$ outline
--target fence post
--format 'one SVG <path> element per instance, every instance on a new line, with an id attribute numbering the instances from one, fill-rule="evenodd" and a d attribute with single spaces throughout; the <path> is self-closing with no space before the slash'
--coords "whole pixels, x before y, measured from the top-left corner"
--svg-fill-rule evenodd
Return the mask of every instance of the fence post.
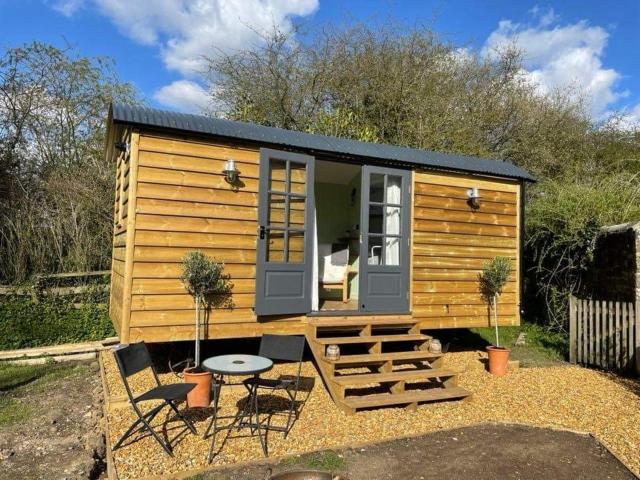
<path id="1" fill-rule="evenodd" d="M 577 337 L 577 333 L 576 329 L 577 327 L 576 310 L 576 299 L 572 294 L 570 297 L 570 311 L 569 334 L 570 338 L 569 343 L 569 357 L 570 363 L 576 364 Z"/>
<path id="2" fill-rule="evenodd" d="M 602 367 L 601 356 L 601 312 L 604 313 L 604 309 L 601 301 L 596 301 L 595 324 L 595 359 L 594 364 L 598 366 Z"/>
<path id="3" fill-rule="evenodd" d="M 578 303 L 576 327 L 577 354 L 576 363 L 582 363 L 583 355 L 583 320 L 584 312 L 583 314 L 584 306 L 584 300 L 578 298 L 577 303 Z"/>
<path id="4" fill-rule="evenodd" d="M 616 368 L 621 369 L 622 362 L 621 347 L 621 330 L 620 307 L 620 302 L 616 300 L 615 305 L 615 339 L 616 361 Z"/>
<path id="5" fill-rule="evenodd" d="M 629 368 L 629 366 L 631 355 L 628 346 L 628 340 L 629 336 L 628 334 L 629 326 L 628 315 L 627 302 L 621 302 L 621 316 L 622 330 L 621 349 L 622 357 L 622 368 L 625 369 Z"/>
<path id="6" fill-rule="evenodd" d="M 613 301 L 607 301 L 608 308 L 608 321 L 609 353 L 609 357 L 608 368 L 610 369 L 615 368 L 615 361 L 616 357 L 615 348 L 615 310 Z"/>
<path id="7" fill-rule="evenodd" d="M 632 322 L 634 325 L 635 334 L 634 343 L 635 369 L 637 374 L 640 374 L 640 299 L 637 299 L 634 306 L 634 317 Z"/>

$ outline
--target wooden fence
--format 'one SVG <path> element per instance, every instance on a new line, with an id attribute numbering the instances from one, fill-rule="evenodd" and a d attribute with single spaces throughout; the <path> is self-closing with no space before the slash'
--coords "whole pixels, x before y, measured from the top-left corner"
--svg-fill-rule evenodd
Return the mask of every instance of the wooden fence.
<path id="1" fill-rule="evenodd" d="M 640 303 L 585 299 L 579 299 L 572 296 L 570 300 L 570 362 L 600 367 L 604 369 L 621 370 L 632 369 L 638 371 L 636 353 L 640 345 Z"/>
<path id="2" fill-rule="evenodd" d="M 94 287 L 97 291 L 108 291 L 110 285 L 97 283 L 100 279 L 110 275 L 111 271 L 106 271 L 74 272 L 54 274 L 40 275 L 35 276 L 33 283 L 27 287 L 18 287 L 7 285 L 0 285 L 0 297 L 6 295 L 34 296 L 36 292 L 45 290 L 58 295 L 73 295 L 80 294 Z"/>

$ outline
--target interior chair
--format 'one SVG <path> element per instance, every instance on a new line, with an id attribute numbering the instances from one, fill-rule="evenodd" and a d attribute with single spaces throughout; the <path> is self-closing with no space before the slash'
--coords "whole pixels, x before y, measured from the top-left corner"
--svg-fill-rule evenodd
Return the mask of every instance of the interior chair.
<path id="1" fill-rule="evenodd" d="M 161 385 L 147 348 L 144 342 L 140 342 L 123 347 L 114 351 L 116 362 L 130 402 L 138 418 L 123 435 L 114 446 L 112 450 L 119 448 L 126 439 L 141 431 L 147 430 L 157 441 L 169 455 L 173 456 L 171 444 L 163 441 L 159 434 L 150 426 L 151 422 L 164 407 L 169 406 L 193 434 L 197 433 L 195 428 L 180 412 L 174 402 L 185 399 L 187 395 L 196 385 L 192 383 L 180 383 Z M 150 368 L 156 383 L 155 387 L 139 395 L 135 396 L 128 382 L 129 377 L 146 369 Z M 160 404 L 145 413 L 140 408 L 138 404 L 149 400 L 162 400 Z"/>
<path id="2" fill-rule="evenodd" d="M 259 355 L 277 361 L 283 361 L 298 362 L 297 377 L 289 379 L 281 378 L 276 379 L 257 377 L 249 378 L 243 381 L 251 395 L 258 395 L 260 389 L 271 391 L 284 391 L 288 396 L 290 403 L 285 426 L 268 426 L 268 430 L 283 432 L 285 439 L 290 431 L 294 422 L 298 417 L 298 411 L 296 403 L 296 399 L 300 386 L 302 360 L 306 341 L 304 336 L 264 334 L 261 339 L 259 351 Z"/>
<path id="3" fill-rule="evenodd" d="M 318 244 L 319 262 L 319 283 L 322 288 L 329 290 L 334 289 L 338 289 L 342 290 L 342 300 L 344 304 L 348 302 L 349 259 L 349 248 L 347 244 L 334 243 L 334 244 Z"/>

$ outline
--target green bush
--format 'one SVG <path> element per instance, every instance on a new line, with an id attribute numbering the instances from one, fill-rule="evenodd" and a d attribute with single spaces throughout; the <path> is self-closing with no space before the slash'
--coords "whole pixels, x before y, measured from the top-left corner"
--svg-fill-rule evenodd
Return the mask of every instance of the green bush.
<path id="1" fill-rule="evenodd" d="M 529 319 L 536 319 L 557 331 L 566 331 L 568 323 L 568 297 L 572 294 L 589 296 L 591 287 L 590 283 L 594 250 L 598 234 L 602 226 L 624 223 L 640 219 L 640 183 L 637 175 L 622 172 L 603 176 L 596 175 L 592 178 L 581 178 L 543 181 L 533 189 L 528 204 L 526 218 L 526 241 L 525 252 L 527 279 L 528 290 L 527 309 Z"/>
<path id="2" fill-rule="evenodd" d="M 99 340 L 116 334 L 108 315 L 108 306 L 103 302 L 104 294 L 90 291 L 80 299 L 69 296 L 41 295 L 36 303 L 29 297 L 14 294 L 6 296 L 0 301 L 0 350 L 24 348 L 93 340 Z"/>

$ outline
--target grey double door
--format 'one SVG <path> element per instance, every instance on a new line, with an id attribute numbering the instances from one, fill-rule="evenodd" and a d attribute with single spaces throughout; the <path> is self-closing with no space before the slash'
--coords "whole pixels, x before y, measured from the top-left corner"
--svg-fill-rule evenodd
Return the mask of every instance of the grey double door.
<path id="1" fill-rule="evenodd" d="M 269 315 L 307 313 L 311 311 L 311 298 L 313 254 L 314 176 L 314 158 L 306 155 L 269 149 L 260 149 L 259 190 L 259 208 L 258 212 L 259 230 L 257 250 L 255 311 L 257 315 Z"/>
<path id="2" fill-rule="evenodd" d="M 305 314 L 311 312 L 311 300 L 313 283 L 314 225 L 315 208 L 314 199 L 314 158 L 307 155 L 261 148 L 260 155 L 259 205 L 258 213 L 259 229 L 257 250 L 255 311 L 257 315 Z M 402 170 L 369 166 L 364 166 L 362 172 L 361 203 L 361 233 L 359 271 L 359 310 L 366 312 L 393 312 L 402 313 L 408 311 L 409 255 L 410 172 Z M 336 205 L 336 213 L 343 209 L 344 205 Z"/>
<path id="3" fill-rule="evenodd" d="M 364 165 L 362 173 L 360 264 L 359 269 L 359 310 L 366 312 L 386 312 L 405 313 L 409 311 L 409 281 L 410 259 L 409 245 L 410 237 L 410 198 L 411 178 L 410 171 Z"/>

